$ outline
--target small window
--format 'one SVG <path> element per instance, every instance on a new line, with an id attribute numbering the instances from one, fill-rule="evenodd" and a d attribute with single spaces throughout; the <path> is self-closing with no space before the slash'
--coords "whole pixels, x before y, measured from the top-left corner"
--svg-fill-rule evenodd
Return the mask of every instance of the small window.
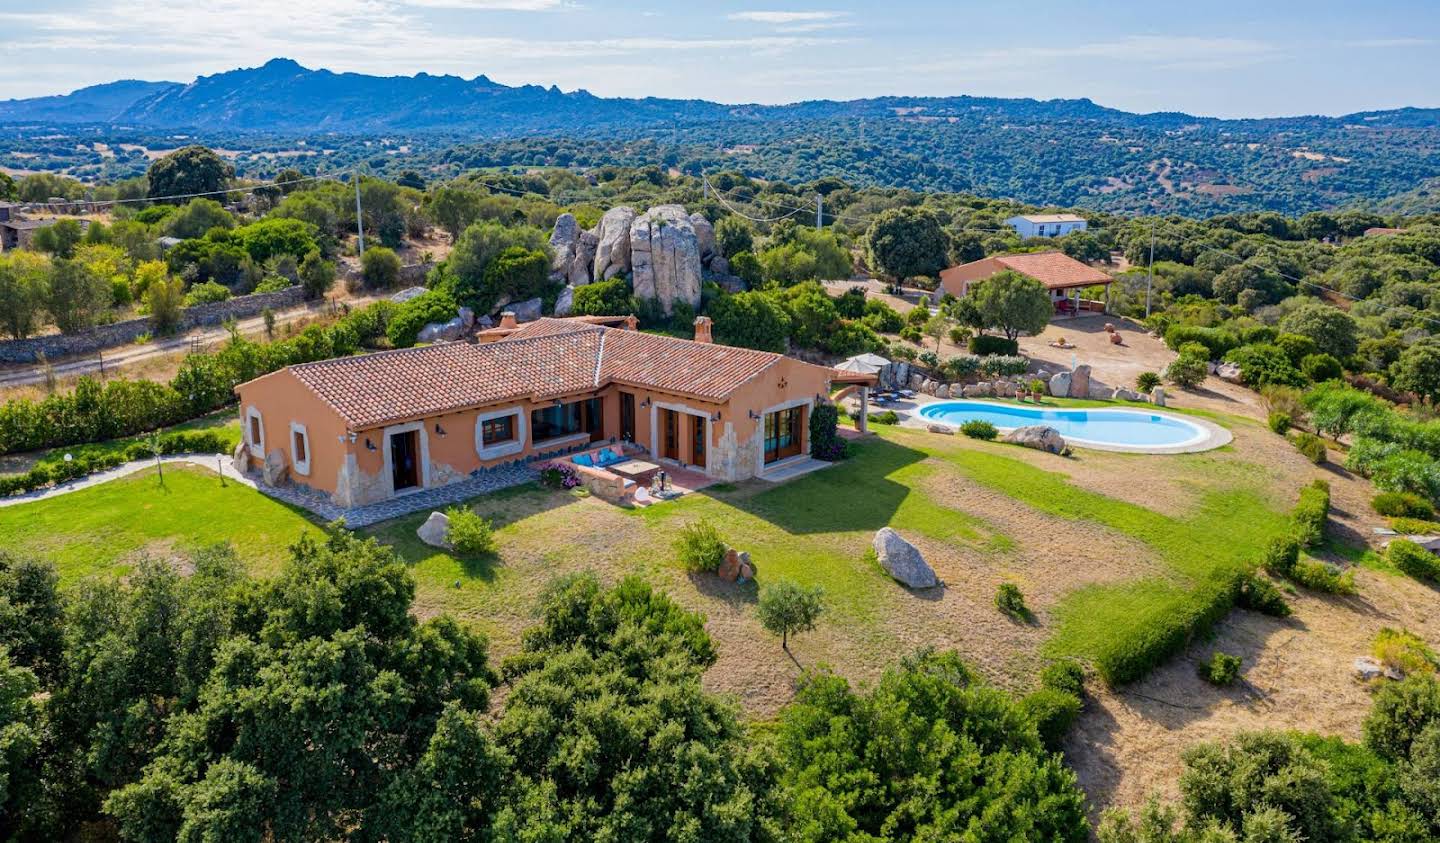
<path id="1" fill-rule="evenodd" d="M 258 415 L 251 415 L 249 420 L 250 424 L 250 444 L 259 446 L 262 442 L 262 437 L 261 420 Z"/>
<path id="2" fill-rule="evenodd" d="M 515 415 L 505 415 L 482 422 L 482 440 L 484 448 L 498 444 L 513 441 L 515 437 Z"/>
<path id="3" fill-rule="evenodd" d="M 293 452 L 292 457 L 294 462 L 299 463 L 304 463 L 308 459 L 305 433 L 301 431 L 297 430 L 293 432 Z"/>

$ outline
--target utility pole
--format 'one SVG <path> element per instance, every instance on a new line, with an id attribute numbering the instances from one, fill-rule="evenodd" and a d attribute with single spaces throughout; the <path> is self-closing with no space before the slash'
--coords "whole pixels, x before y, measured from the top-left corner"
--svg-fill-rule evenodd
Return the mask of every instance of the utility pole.
<path id="1" fill-rule="evenodd" d="M 816 214 L 815 227 L 817 230 L 823 228 L 823 196 L 819 194 L 816 194 Z"/>
<path id="2" fill-rule="evenodd" d="M 1148 319 L 1151 314 L 1151 297 L 1153 286 L 1153 269 L 1155 245 L 1156 233 L 1155 222 L 1152 218 L 1151 229 L 1151 234 L 1149 252 L 1149 264 L 1147 273 L 1146 318 Z"/>
<path id="3" fill-rule="evenodd" d="M 363 218 L 360 189 L 359 175 L 357 171 L 352 171 L 352 178 L 355 188 L 355 197 L 357 220 L 358 244 L 358 257 L 363 258 L 363 254 L 365 249 L 364 241 Z"/>

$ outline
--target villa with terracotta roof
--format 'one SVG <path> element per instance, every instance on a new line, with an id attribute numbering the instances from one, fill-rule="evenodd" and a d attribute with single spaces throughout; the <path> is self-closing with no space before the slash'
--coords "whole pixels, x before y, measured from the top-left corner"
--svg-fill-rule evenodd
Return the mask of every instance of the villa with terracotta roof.
<path id="1" fill-rule="evenodd" d="M 1108 300 L 1108 286 L 1115 280 L 1108 274 L 1070 257 L 1059 251 L 992 256 L 944 270 L 940 273 L 941 285 L 945 291 L 960 298 L 968 295 L 972 286 L 1003 271 L 1013 271 L 1039 281 L 1048 289 L 1059 313 L 1072 313 L 1087 310 L 1103 312 L 1107 309 L 1107 302 L 1081 300 L 1080 291 L 1087 287 L 1105 286 Z"/>
<path id="2" fill-rule="evenodd" d="M 855 375 L 768 352 L 711 343 L 709 318 L 699 317 L 694 340 L 639 333 L 631 319 L 622 327 L 585 320 L 544 318 L 518 327 L 511 320 L 503 336 L 482 344 L 454 342 L 290 366 L 237 386 L 243 430 L 241 464 L 323 492 L 344 509 L 375 503 L 409 492 L 449 484 L 509 463 L 582 450 L 599 443 L 626 443 L 658 464 L 680 465 L 726 482 L 762 476 L 793 459 L 807 459 L 810 409 L 827 397 L 832 382 L 855 382 Z"/>

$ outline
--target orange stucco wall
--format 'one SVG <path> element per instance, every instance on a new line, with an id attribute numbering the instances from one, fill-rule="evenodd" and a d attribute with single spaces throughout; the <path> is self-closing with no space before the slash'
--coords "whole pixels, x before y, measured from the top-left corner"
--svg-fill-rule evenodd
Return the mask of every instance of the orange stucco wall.
<path id="1" fill-rule="evenodd" d="M 613 383 L 595 392 L 566 396 L 566 403 L 596 396 L 603 400 L 603 433 L 606 440 L 621 436 L 620 391 L 635 395 L 635 443 L 661 456 L 661 409 L 680 411 L 678 460 L 694 466 L 693 424 L 706 426 L 706 472 L 723 479 L 736 480 L 754 476 L 761 468 L 763 414 L 781 406 L 809 405 L 828 392 L 829 370 L 786 357 L 737 390 L 725 404 L 649 389 Z M 387 436 L 396 426 L 349 431 L 340 416 L 285 369 L 237 387 L 242 425 L 249 440 L 247 415 L 252 407 L 261 414 L 266 453 L 280 452 L 293 481 L 330 494 L 341 506 L 356 506 L 384 500 L 394 493 L 386 462 Z M 473 471 L 576 447 L 587 441 L 578 437 L 536 444 L 531 431 L 530 412 L 553 403 L 522 400 L 439 415 L 399 426 L 418 430 L 423 488 L 464 480 Z M 518 410 L 517 429 L 521 445 L 497 455 L 480 452 L 477 431 L 480 417 Z M 309 437 L 310 469 L 308 476 L 295 471 L 290 429 L 292 421 L 304 425 Z M 259 467 L 261 458 L 250 457 L 250 467 Z M 808 430 L 802 425 L 802 437 L 808 440 Z M 751 419 L 750 410 L 762 417 Z"/>

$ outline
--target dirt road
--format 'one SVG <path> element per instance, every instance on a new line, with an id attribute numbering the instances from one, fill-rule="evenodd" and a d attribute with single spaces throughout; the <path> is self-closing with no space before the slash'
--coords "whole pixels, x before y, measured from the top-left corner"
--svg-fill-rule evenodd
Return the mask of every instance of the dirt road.
<path id="1" fill-rule="evenodd" d="M 144 361 L 206 348 L 229 337 L 229 332 L 223 325 L 192 329 L 184 334 L 144 343 L 116 347 L 93 355 L 56 361 L 51 364 L 55 378 L 62 379 L 88 374 L 109 374 Z M 41 365 L 7 367 L 0 373 L 0 389 L 40 384 L 46 380 L 46 372 Z M 332 305 L 326 300 L 275 313 L 277 327 L 325 313 Z M 244 336 L 258 336 L 265 331 L 264 315 L 238 320 L 238 330 Z M 357 298 L 344 302 L 353 308 L 367 304 L 373 299 Z"/>

